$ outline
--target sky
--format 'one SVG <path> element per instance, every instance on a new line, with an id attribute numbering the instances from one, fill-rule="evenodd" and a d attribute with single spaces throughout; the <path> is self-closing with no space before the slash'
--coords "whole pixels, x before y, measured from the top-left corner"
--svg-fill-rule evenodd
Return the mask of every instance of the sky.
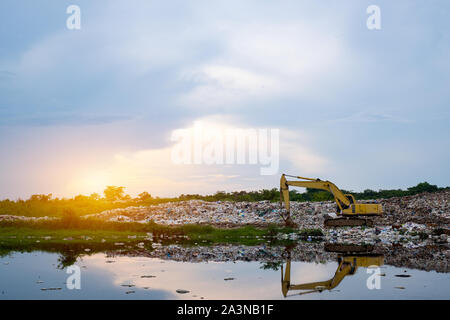
<path id="1" fill-rule="evenodd" d="M 405 188 L 424 181 L 441 186 L 450 186 L 449 150 L 450 54 L 450 3 L 446 1 L 312 1 L 205 1 L 115 1 L 2 0 L 0 4 L 0 198 L 27 198 L 33 194 L 51 194 L 62 197 L 101 192 L 108 185 L 125 186 L 127 194 L 136 195 L 144 190 L 155 196 L 173 196 L 192 193 L 209 194 L 219 191 L 255 190 L 278 187 L 281 173 L 326 179 L 347 190 Z M 191 132 L 200 124 L 205 128 L 204 137 L 230 129 L 279 130 L 278 156 L 279 164 L 273 175 L 261 175 L 261 163 L 216 163 L 182 164 L 173 162 L 174 132 Z M 381 30 L 370 30 L 367 26 L 369 5 L 380 7 Z M 66 21 L 72 15 L 65 12 L 70 4 L 80 7 L 80 29 L 68 29 Z"/>

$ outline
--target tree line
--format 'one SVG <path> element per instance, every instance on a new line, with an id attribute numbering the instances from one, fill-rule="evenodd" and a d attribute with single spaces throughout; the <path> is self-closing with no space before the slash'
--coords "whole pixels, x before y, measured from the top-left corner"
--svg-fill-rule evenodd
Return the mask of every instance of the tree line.
<path id="1" fill-rule="evenodd" d="M 102 196 L 96 193 L 87 196 L 83 195 L 78 195 L 72 198 L 55 198 L 50 194 L 36 194 L 25 200 L 20 199 L 15 201 L 11 200 L 6 200 L 0 201 L 0 215 L 47 216 L 60 216 L 69 211 L 73 212 L 78 215 L 82 215 L 131 206 L 146 206 L 169 202 L 192 200 L 217 201 L 233 201 L 237 202 L 246 201 L 250 202 L 267 200 L 273 202 L 279 201 L 280 197 L 279 190 L 275 188 L 271 189 L 264 189 L 257 191 L 241 191 L 231 192 L 219 191 L 211 195 L 187 194 L 182 194 L 178 197 L 166 198 L 154 197 L 149 193 L 145 191 L 134 198 L 125 193 L 125 187 L 112 186 L 108 186 L 104 191 Z M 357 200 L 364 200 L 408 196 L 424 192 L 436 192 L 445 189 L 432 185 L 427 182 L 423 182 L 404 190 L 400 189 L 382 190 L 376 191 L 368 189 L 361 192 L 356 192 L 341 190 L 345 193 L 350 193 L 354 195 Z M 297 190 L 290 190 L 290 200 L 303 202 L 306 201 L 311 201 L 315 202 L 333 200 L 333 196 L 329 192 L 315 189 L 306 189 L 305 193 Z"/>

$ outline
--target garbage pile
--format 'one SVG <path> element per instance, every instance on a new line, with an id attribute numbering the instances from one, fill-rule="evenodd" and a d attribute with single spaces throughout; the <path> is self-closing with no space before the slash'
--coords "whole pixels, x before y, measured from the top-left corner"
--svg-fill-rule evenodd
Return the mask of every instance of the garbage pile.
<path id="1" fill-rule="evenodd" d="M 188 201 L 172 202 L 144 207 L 135 207 L 121 208 L 104 211 L 100 213 L 86 216 L 104 219 L 109 221 L 140 222 L 144 223 L 151 221 L 160 224 L 170 225 L 193 224 L 205 224 L 217 226 L 229 226 L 229 227 L 246 225 L 265 226 L 269 224 L 283 224 L 283 220 L 281 216 L 284 211 L 277 202 L 262 201 L 256 202 L 237 202 L 225 201 L 209 202 L 201 200 L 192 200 Z M 326 202 L 291 202 L 291 211 L 293 220 L 304 228 L 312 228 L 322 224 L 324 220 L 324 214 L 332 214 L 335 210 L 335 204 L 330 201 Z"/>
<path id="2" fill-rule="evenodd" d="M 440 245 L 447 246 L 450 241 L 450 237 L 445 232 L 439 233 L 434 232 L 436 229 L 431 230 L 424 225 L 408 222 L 397 227 L 388 226 L 380 227 L 353 227 L 330 229 L 326 229 L 322 231 L 325 236 L 313 237 L 310 236 L 306 238 L 307 241 L 321 240 L 325 240 L 330 243 L 365 244 L 373 245 L 378 243 L 386 245 L 400 245 L 406 248 L 413 249 L 433 245 Z M 279 240 L 294 240 L 305 239 L 305 237 L 301 237 L 301 233 L 280 234 L 276 235 Z"/>
<path id="3" fill-rule="evenodd" d="M 431 224 L 449 226 L 450 224 L 450 190 L 447 189 L 440 192 L 430 193 L 423 193 L 412 196 L 398 197 L 387 199 L 380 199 L 379 202 L 383 205 L 384 215 L 377 222 L 378 224 L 383 225 L 402 224 L 408 222 L 413 222 L 421 224 Z"/>
<path id="4" fill-rule="evenodd" d="M 88 215 L 92 217 L 104 219 L 111 221 L 140 222 L 146 222 L 153 221 L 159 224 L 170 225 L 193 224 L 205 224 L 219 226 L 231 226 L 250 225 L 263 226 L 272 223 L 281 224 L 283 221 L 280 216 L 280 208 L 278 203 L 270 203 L 269 201 L 251 202 L 210 202 L 199 200 L 191 200 L 189 201 L 172 202 L 144 207 L 135 207 L 121 208 L 104 211 L 98 214 Z"/>
<path id="5" fill-rule="evenodd" d="M 229 227 L 246 225 L 265 226 L 269 224 L 283 224 L 282 214 L 285 212 L 278 202 L 273 203 L 268 201 L 250 202 L 232 202 L 224 201 L 210 202 L 198 200 L 174 202 L 148 206 L 121 208 L 104 211 L 90 216 L 111 221 L 123 221 L 148 222 L 152 220 L 156 223 L 168 225 L 193 224 L 205 224 L 223 227 Z M 450 189 L 434 193 L 423 193 L 418 195 L 377 200 L 382 204 L 384 212 L 382 217 L 372 218 L 375 226 L 384 227 L 409 223 L 414 223 L 431 227 L 441 227 L 448 228 L 450 224 Z M 323 202 L 291 202 L 291 215 L 294 222 L 302 228 L 323 228 L 324 219 L 335 216 L 336 205 L 332 200 Z"/>
<path id="6" fill-rule="evenodd" d="M 0 215 L 0 221 L 33 221 L 52 220 L 53 220 L 58 218 L 45 216 L 41 217 L 23 216 L 9 215 Z"/>

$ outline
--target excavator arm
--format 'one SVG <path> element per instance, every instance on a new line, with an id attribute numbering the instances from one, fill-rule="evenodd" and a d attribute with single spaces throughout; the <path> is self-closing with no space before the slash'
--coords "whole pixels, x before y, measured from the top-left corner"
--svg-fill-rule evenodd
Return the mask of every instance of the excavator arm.
<path id="1" fill-rule="evenodd" d="M 283 278 L 283 268 L 281 269 L 282 275 L 282 292 L 285 298 L 290 290 L 311 290 L 307 292 L 309 293 L 318 291 L 320 292 L 324 290 L 331 290 L 337 286 L 348 274 L 352 274 L 356 269 L 350 264 L 341 262 L 339 265 L 334 277 L 326 281 L 322 281 L 307 283 L 303 284 L 291 285 L 290 280 L 291 265 L 291 261 L 289 259 L 286 264 L 286 270 Z"/>
<path id="2" fill-rule="evenodd" d="M 296 176 L 291 176 L 305 181 L 288 181 L 285 174 L 282 174 L 280 181 L 280 192 L 281 202 L 284 199 L 287 211 L 290 211 L 289 196 L 289 186 L 303 187 L 307 188 L 316 189 L 320 189 L 328 191 L 332 194 L 340 210 L 348 208 L 350 204 L 354 202 L 353 196 L 349 195 L 345 195 L 336 185 L 329 181 L 323 181 L 319 179 L 314 179 Z"/>

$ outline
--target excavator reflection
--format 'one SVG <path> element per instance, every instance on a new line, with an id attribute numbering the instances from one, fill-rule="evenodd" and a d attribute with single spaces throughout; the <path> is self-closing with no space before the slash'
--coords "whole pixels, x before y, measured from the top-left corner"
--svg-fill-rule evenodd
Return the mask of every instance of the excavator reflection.
<path id="1" fill-rule="evenodd" d="M 291 262 L 290 253 L 288 250 L 288 257 L 285 272 L 283 277 L 283 265 L 281 268 L 281 284 L 283 296 L 288 297 L 289 291 L 298 290 L 305 290 L 296 294 L 300 295 L 309 293 L 320 292 L 327 290 L 331 290 L 338 286 L 346 276 L 355 274 L 359 266 L 366 268 L 373 266 L 382 266 L 384 263 L 384 255 L 365 253 L 356 253 L 340 254 L 338 257 L 338 267 L 333 277 L 329 280 L 300 284 L 291 284 Z"/>

